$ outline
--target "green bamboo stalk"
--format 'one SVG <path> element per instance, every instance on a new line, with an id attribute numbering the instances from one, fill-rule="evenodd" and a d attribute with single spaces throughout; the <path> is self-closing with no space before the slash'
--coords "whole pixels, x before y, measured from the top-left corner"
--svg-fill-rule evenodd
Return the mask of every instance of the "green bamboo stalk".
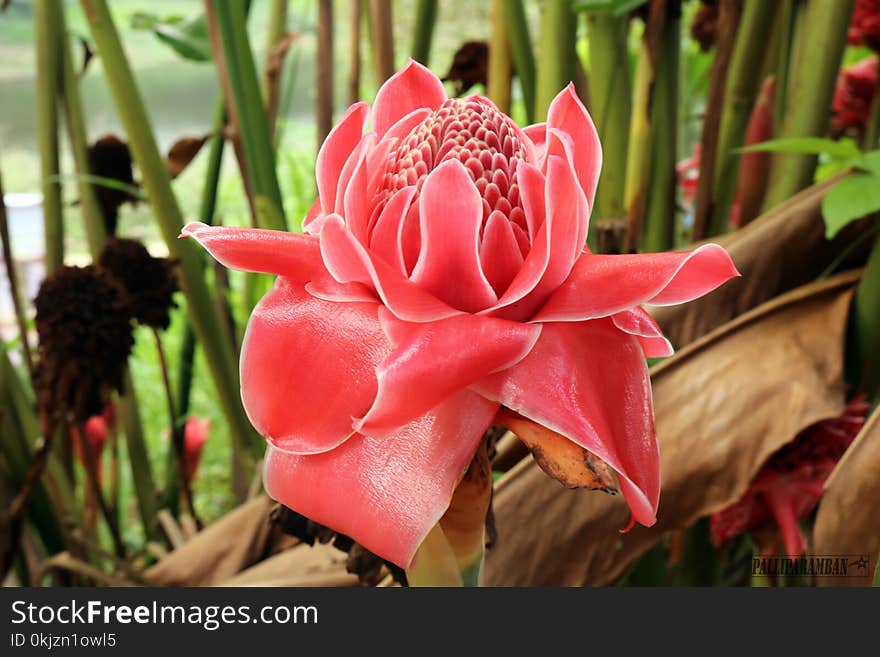
<path id="1" fill-rule="evenodd" d="M 750 115 L 761 85 L 761 63 L 766 57 L 766 46 L 775 23 L 778 3 L 761 0 L 746 0 L 730 65 L 719 133 L 714 182 L 714 203 L 709 224 L 709 234 L 716 235 L 725 231 L 736 188 L 740 156 L 732 152 L 742 145 Z"/>
<path id="2" fill-rule="evenodd" d="M 504 16 L 507 27 L 509 43 L 516 74 L 520 81 L 527 122 L 535 123 L 536 70 L 531 38 L 529 32 L 525 11 L 522 0 L 503 0 Z"/>
<path id="3" fill-rule="evenodd" d="M 860 389 L 871 399 L 877 401 L 880 396 L 880 238 L 874 244 L 855 294 L 851 311 L 850 324 L 850 340 L 848 340 L 848 359 L 851 374 L 850 381 L 860 385 Z"/>
<path id="4" fill-rule="evenodd" d="M 261 89 L 269 126 L 270 136 L 275 134 L 280 99 L 279 84 L 281 77 L 281 69 L 272 74 L 272 64 L 275 48 L 284 36 L 286 32 L 288 12 L 288 0 L 271 0 L 269 11 L 263 74 L 261 85 Z"/>
<path id="5" fill-rule="evenodd" d="M 487 94 L 504 114 L 510 114 L 511 100 L 511 79 L 512 73 L 510 47 L 503 11 L 503 0 L 492 0 L 490 7 L 490 38 L 487 87 Z"/>
<path id="6" fill-rule="evenodd" d="M 93 260 L 97 260 L 107 239 L 106 228 L 93 186 L 84 176 L 90 172 L 86 126 L 78 79 L 73 66 L 73 59 L 68 39 L 64 37 L 62 55 L 62 99 L 65 112 L 67 131 L 79 180 L 78 187 L 80 203 L 88 245 Z M 124 393 L 118 400 L 125 432 L 129 463 L 139 511 L 146 534 L 151 537 L 157 527 L 155 520 L 158 509 L 155 494 L 155 488 L 133 381 L 128 371 L 124 380 Z M 66 34 L 64 11 L 59 14 L 62 34 Z"/>
<path id="7" fill-rule="evenodd" d="M 177 239 L 183 224 L 182 215 L 171 188 L 167 172 L 157 147 L 146 111 L 114 26 L 105 0 L 81 0 L 94 42 L 101 57 L 118 113 L 129 139 L 129 146 L 142 175 L 143 184 L 171 256 L 179 260 L 182 291 L 186 297 L 195 333 L 204 350 L 217 392 L 217 399 L 229 424 L 234 446 L 245 457 L 255 460 L 262 445 L 252 428 L 241 405 L 237 362 L 214 311 L 210 293 L 203 277 L 203 253 L 193 241 Z"/>
<path id="8" fill-rule="evenodd" d="M 739 0 L 720 0 L 718 7 L 717 35 L 704 116 L 701 136 L 700 171 L 694 205 L 693 241 L 699 241 L 706 238 L 710 233 L 710 219 L 714 212 L 714 190 L 720 126 L 725 101 L 728 71 L 734 48 L 741 10 Z M 721 224 L 721 233 L 726 227 L 726 222 Z"/>
<path id="9" fill-rule="evenodd" d="M 370 34 L 373 47 L 376 82 L 381 84 L 395 73 L 392 7 L 392 0 L 369 0 L 370 20 L 371 30 Z"/>
<path id="10" fill-rule="evenodd" d="M 829 110 L 846 41 L 848 27 L 854 0 L 809 0 L 805 7 L 801 32 L 797 39 L 803 46 L 798 48 L 797 59 L 792 60 L 791 75 L 785 116 L 779 138 L 793 138 L 824 135 L 828 126 Z M 815 166 L 817 156 L 805 154 L 777 153 L 774 157 L 763 207 L 765 211 L 776 206 L 810 184 Z"/>
<path id="11" fill-rule="evenodd" d="M 274 151 L 266 112 L 261 99 L 259 83 L 247 32 L 246 9 L 245 0 L 205 0 L 206 18 L 215 48 L 214 53 L 220 75 L 228 84 L 223 85 L 226 95 L 226 106 L 238 130 L 258 221 L 261 228 L 286 230 L 283 204 L 275 167 Z"/>
<path id="12" fill-rule="evenodd" d="M 878 147 L 878 139 L 880 139 L 880 80 L 879 78 L 874 90 L 869 118 L 863 138 L 862 148 L 866 151 L 871 151 Z"/>
<path id="13" fill-rule="evenodd" d="M 429 62 L 432 38 L 438 11 L 438 0 L 418 0 L 416 5 L 415 22 L 413 33 L 413 41 L 411 55 L 413 59 L 427 66 Z"/>
<path id="14" fill-rule="evenodd" d="M 680 27 L 680 17 L 678 11 L 670 11 L 668 7 L 660 36 L 655 83 L 652 92 L 650 123 L 652 130 L 651 162 L 644 230 L 644 246 L 646 251 L 665 251 L 674 247 L 675 238 L 677 137 L 679 93 Z"/>
<path id="15" fill-rule="evenodd" d="M 794 28 L 797 13 L 795 6 L 795 0 L 780 0 L 779 4 L 777 45 L 778 49 L 775 75 L 776 79 L 776 85 L 774 105 L 774 134 L 778 134 L 781 130 L 787 103 L 790 67 L 795 32 Z"/>
<path id="16" fill-rule="evenodd" d="M 59 159 L 57 96 L 60 80 L 60 48 L 62 44 L 58 15 L 61 10 L 60 0 L 35 0 L 33 7 L 34 31 L 37 70 L 36 83 L 36 117 L 40 154 L 43 200 L 43 213 L 46 251 L 45 266 L 48 275 L 63 265 L 64 242 Z"/>
<path id="17" fill-rule="evenodd" d="M 654 79 L 654 70 L 647 41 L 643 39 L 639 48 L 634 81 L 632 106 L 630 119 L 624 191 L 624 201 L 627 223 L 626 251 L 634 251 L 640 246 L 642 229 L 647 200 L 647 193 L 651 164 L 651 90 Z"/>
<path id="18" fill-rule="evenodd" d="M 632 96 L 627 42 L 629 19 L 605 13 L 588 15 L 588 41 L 590 62 L 591 98 L 591 111 L 603 148 L 603 162 L 593 214 L 593 219 L 619 218 L 625 216 L 624 196 Z"/>
<path id="19" fill-rule="evenodd" d="M 361 62 L 361 27 L 363 8 L 363 0 L 354 0 L 350 3 L 349 28 L 349 66 L 347 84 L 349 105 L 356 103 L 360 100 Z"/>
<path id="20" fill-rule="evenodd" d="M 536 88 L 535 113 L 539 116 L 545 116 L 553 99 L 567 84 L 575 79 L 575 69 L 576 55 L 575 51 L 576 21 L 569 0 L 545 0 L 542 5 L 541 22 Z"/>

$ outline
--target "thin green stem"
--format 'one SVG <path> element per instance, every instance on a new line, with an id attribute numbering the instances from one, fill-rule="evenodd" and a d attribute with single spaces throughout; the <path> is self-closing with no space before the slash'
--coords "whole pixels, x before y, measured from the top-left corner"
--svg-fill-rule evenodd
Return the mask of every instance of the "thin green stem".
<path id="1" fill-rule="evenodd" d="M 588 42 L 589 46 L 592 113 L 603 147 L 602 173 L 597 192 L 595 209 L 592 216 L 596 219 L 620 218 L 625 215 L 624 197 L 632 95 L 627 44 L 629 19 L 625 16 L 619 17 L 607 13 L 588 15 Z"/>
<path id="2" fill-rule="evenodd" d="M 877 399 L 880 394 L 880 238 L 874 244 L 855 294 L 851 311 L 848 359 L 851 374 L 850 381 L 860 385 L 862 391 L 870 398 Z"/>
<path id="3" fill-rule="evenodd" d="M 874 150 L 878 145 L 878 139 L 880 139 L 880 79 L 877 80 L 872 98 L 871 109 L 863 140 L 863 150 L 868 151 Z"/>
<path id="4" fill-rule="evenodd" d="M 316 96 L 317 142 L 319 148 L 331 130 L 333 123 L 333 69 L 333 28 L 334 20 L 332 0 L 318 0 L 317 53 Z"/>
<path id="5" fill-rule="evenodd" d="M 276 67 L 273 62 L 276 56 L 275 49 L 286 33 L 288 10 L 288 0 L 271 0 L 269 11 L 265 58 L 261 86 L 263 100 L 265 105 L 270 136 L 275 134 L 280 98 L 280 83 L 283 66 Z"/>
<path id="6" fill-rule="evenodd" d="M 247 31 L 246 4 L 244 0 L 231 0 L 227 1 L 205 0 L 207 22 L 214 45 L 214 53 L 226 96 L 226 105 L 240 138 L 255 209 L 259 226 L 267 229 L 286 230 L 283 204 L 276 172 L 273 146 L 267 114 L 261 99 L 259 82 Z"/>
<path id="7" fill-rule="evenodd" d="M 791 78 L 782 129 L 778 137 L 782 139 L 824 135 L 828 126 L 829 110 L 846 41 L 848 27 L 854 0 L 810 0 L 805 7 L 796 56 L 792 61 Z M 778 153 L 774 156 L 763 209 L 767 210 L 781 203 L 810 184 L 816 164 L 816 155 L 786 153 Z"/>
<path id="8" fill-rule="evenodd" d="M 91 442 L 87 437 L 84 424 L 80 424 L 77 429 L 81 438 L 80 443 L 83 453 L 83 461 L 87 476 L 87 482 L 93 497 L 96 501 L 109 529 L 117 557 L 124 557 L 126 553 L 126 547 L 121 535 L 118 520 L 109 507 L 102 490 L 97 468 L 96 454 L 92 450 Z"/>
<path id="9" fill-rule="evenodd" d="M 511 79 L 512 73 L 510 47 L 503 11 L 503 0 L 492 0 L 490 7 L 490 33 L 487 90 L 488 95 L 502 112 L 509 114 L 511 105 Z"/>
<path id="10" fill-rule="evenodd" d="M 203 276 L 203 253 L 193 241 L 178 239 L 183 223 L 182 215 L 171 188 L 167 172 L 157 147 L 143 101 L 122 48 L 105 0 L 81 0 L 95 44 L 100 55 L 119 116 L 129 139 L 129 146 L 142 175 L 143 184 L 171 256 L 179 261 L 181 286 L 189 307 L 189 315 L 198 339 L 204 350 L 217 393 L 217 399 L 229 424 L 235 447 L 252 463 L 256 460 L 262 442 L 253 430 L 241 406 L 237 360 L 214 311 L 211 296 Z"/>
<path id="11" fill-rule="evenodd" d="M 535 112 L 538 116 L 545 116 L 554 97 L 569 83 L 575 80 L 575 63 L 577 59 L 575 51 L 576 21 L 569 0 L 545 0 L 542 5 L 539 58 L 537 64 L 537 72 Z"/>
<path id="12" fill-rule="evenodd" d="M 12 252 L 6 208 L 4 201 L 4 193 L 2 181 L 2 176 L 0 176 L 0 243 L 2 243 L 2 254 L 5 265 L 7 279 L 18 329 L 22 355 L 29 374 L 33 375 L 33 361 L 28 339 L 27 322 L 24 305 L 21 298 L 17 272 Z"/>
<path id="13" fill-rule="evenodd" d="M 774 105 L 774 134 L 780 134 L 786 110 L 791 59 L 795 29 L 796 14 L 795 0 L 780 0 L 779 9 L 777 43 L 778 51 L 776 65 L 776 87 Z"/>
<path id="14" fill-rule="evenodd" d="M 58 15 L 63 9 L 59 0 L 35 0 L 33 5 L 34 33 L 37 66 L 36 87 L 36 115 L 41 167 L 43 202 L 43 218 L 45 234 L 46 256 L 45 263 L 47 275 L 63 265 L 64 237 L 61 196 L 61 187 L 59 181 L 59 158 L 57 97 L 61 79 L 60 57 L 62 41 Z"/>
<path id="15" fill-rule="evenodd" d="M 413 31 L 413 41 L 411 55 L 413 59 L 427 66 L 429 61 L 432 38 L 438 11 L 438 0 L 417 0 L 415 16 L 415 25 Z"/>
<path id="16" fill-rule="evenodd" d="M 647 42 L 644 38 L 639 47 L 634 80 L 633 99 L 630 119 L 624 191 L 624 201 L 627 223 L 625 251 L 634 251 L 641 245 L 641 236 L 647 199 L 647 192 L 650 173 L 652 140 L 651 127 L 651 91 L 654 81 L 654 71 Z"/>
<path id="17" fill-rule="evenodd" d="M 519 79 L 528 123 L 535 123 L 536 73 L 535 60 L 524 7 L 521 0 L 503 0 L 505 22 L 506 22 L 510 47 L 516 74 Z"/>
<path id="18" fill-rule="evenodd" d="M 714 202 L 709 224 L 709 234 L 720 234 L 726 229 L 728 217 L 735 193 L 740 156 L 732 152 L 742 144 L 750 115 L 755 103 L 762 80 L 760 74 L 767 44 L 774 24 L 778 3 L 761 0 L 746 0 L 730 65 L 718 139 L 714 181 Z"/>

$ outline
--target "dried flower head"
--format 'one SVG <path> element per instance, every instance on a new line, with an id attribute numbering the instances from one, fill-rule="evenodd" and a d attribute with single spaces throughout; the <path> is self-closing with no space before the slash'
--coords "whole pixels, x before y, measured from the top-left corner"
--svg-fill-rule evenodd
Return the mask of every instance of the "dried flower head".
<path id="1" fill-rule="evenodd" d="M 489 47 L 488 43 L 484 41 L 469 41 L 462 44 L 453 56 L 453 60 L 448 73 L 441 81 L 455 83 L 455 95 L 460 96 L 469 89 L 478 84 L 486 86 L 487 82 Z"/>
<path id="2" fill-rule="evenodd" d="M 133 176 L 132 159 L 128 146 L 125 142 L 114 135 L 109 134 L 102 137 L 89 147 L 88 151 L 90 172 L 95 176 L 116 181 L 125 185 L 136 186 Z M 127 191 L 105 185 L 95 185 L 94 189 L 104 220 L 108 235 L 115 235 L 120 206 L 127 202 L 134 202 L 138 199 Z"/>
<path id="3" fill-rule="evenodd" d="M 170 322 L 169 312 L 171 308 L 176 306 L 172 295 L 179 289 L 173 270 L 173 263 L 170 259 L 153 257 L 141 243 L 133 239 L 111 238 L 104 247 L 99 259 L 99 266 L 110 274 L 122 287 L 127 295 L 133 316 L 139 323 L 159 329 L 166 329 Z"/>
<path id="4" fill-rule="evenodd" d="M 41 410 L 50 417 L 58 418 L 66 411 L 71 413 L 76 423 L 84 423 L 90 416 L 100 414 L 104 408 L 111 389 L 122 390 L 126 362 L 133 344 L 130 308 L 120 287 L 107 273 L 93 266 L 81 267 L 67 266 L 58 270 L 43 281 L 35 300 L 37 329 L 39 340 L 39 361 L 34 373 L 34 384 Z"/>

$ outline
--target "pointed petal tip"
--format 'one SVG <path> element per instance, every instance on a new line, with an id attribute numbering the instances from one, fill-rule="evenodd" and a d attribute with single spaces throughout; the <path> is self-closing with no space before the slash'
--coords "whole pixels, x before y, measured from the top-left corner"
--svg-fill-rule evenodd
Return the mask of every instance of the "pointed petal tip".
<path id="1" fill-rule="evenodd" d="M 178 239 L 193 237 L 197 239 L 197 233 L 203 229 L 210 227 L 206 224 L 198 221 L 192 221 L 183 226 L 179 235 L 178 234 Z"/>

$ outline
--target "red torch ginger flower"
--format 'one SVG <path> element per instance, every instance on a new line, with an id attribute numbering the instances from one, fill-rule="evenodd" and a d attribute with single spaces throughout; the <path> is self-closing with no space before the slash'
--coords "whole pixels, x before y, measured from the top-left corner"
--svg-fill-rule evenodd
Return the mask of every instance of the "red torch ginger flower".
<path id="1" fill-rule="evenodd" d="M 848 44 L 853 45 L 864 45 L 880 52 L 880 0 L 856 0 L 848 32 Z"/>
<path id="2" fill-rule="evenodd" d="M 408 568 L 419 545 L 444 512 L 483 435 L 502 404 L 583 446 L 615 469 L 635 522 L 654 524 L 659 496 L 659 464 L 645 356 L 667 356 L 672 348 L 640 303 L 677 304 L 707 293 L 737 273 L 726 251 L 714 244 L 686 253 L 607 256 L 591 254 L 583 248 L 601 162 L 600 145 L 591 119 L 570 86 L 553 100 L 546 122 L 522 130 L 483 96 L 449 100 L 437 76 L 413 62 L 382 85 L 371 113 L 366 103 L 353 104 L 327 138 L 317 158 L 318 200 L 304 222 L 305 235 L 189 224 L 182 233 L 198 240 L 217 260 L 233 268 L 278 274 L 275 285 L 253 312 L 242 348 L 242 399 L 253 425 L 269 441 L 264 484 L 272 497 L 302 514 L 348 536 L 387 560 Z"/>
<path id="3" fill-rule="evenodd" d="M 792 441 L 773 454 L 759 472 L 742 498 L 733 504 L 712 515 L 710 519 L 710 532 L 713 543 L 717 546 L 744 532 L 759 528 L 774 520 L 779 529 L 788 556 L 798 557 L 805 551 L 805 542 L 798 525 L 798 519 L 808 516 L 818 504 L 826 480 L 864 424 L 869 406 L 862 395 L 851 399 L 841 416 L 816 423 L 803 431 Z"/>
<path id="4" fill-rule="evenodd" d="M 184 429 L 184 465 L 185 475 L 188 481 L 192 482 L 197 473 L 203 447 L 208 437 L 211 423 L 209 419 L 203 419 L 193 416 L 187 419 Z"/>
<path id="5" fill-rule="evenodd" d="M 874 55 L 841 70 L 832 102 L 832 118 L 831 122 L 832 132 L 838 135 L 850 130 L 855 131 L 859 136 L 863 133 L 869 120 L 872 100 L 876 90 L 878 81 L 878 56 Z"/>

